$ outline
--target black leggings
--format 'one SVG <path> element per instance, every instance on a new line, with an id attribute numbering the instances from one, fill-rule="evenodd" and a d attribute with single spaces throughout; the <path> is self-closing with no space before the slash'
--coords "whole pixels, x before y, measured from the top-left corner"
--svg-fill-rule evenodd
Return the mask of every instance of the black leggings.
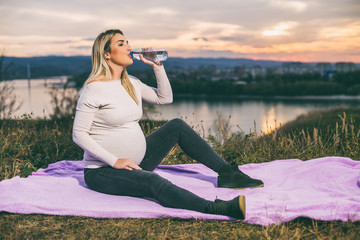
<path id="1" fill-rule="evenodd" d="M 173 184 L 152 171 L 157 167 L 175 145 L 178 144 L 186 154 L 213 170 L 217 173 L 226 163 L 196 132 L 181 119 L 173 119 L 146 137 L 147 148 L 145 156 L 140 164 L 141 170 L 137 170 L 115 169 L 109 166 L 102 167 L 94 169 L 84 169 L 85 182 L 90 189 L 103 193 L 117 195 L 121 195 L 139 197 L 148 197 L 156 200 L 162 205 L 168 207 L 193 210 L 195 211 L 204 212 L 205 206 L 210 202 L 188 191 Z"/>

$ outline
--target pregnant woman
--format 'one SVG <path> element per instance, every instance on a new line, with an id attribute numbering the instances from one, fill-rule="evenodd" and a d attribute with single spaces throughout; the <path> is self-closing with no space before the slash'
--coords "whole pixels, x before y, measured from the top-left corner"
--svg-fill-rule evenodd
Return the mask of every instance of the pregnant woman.
<path id="1" fill-rule="evenodd" d="M 92 190 L 107 194 L 152 198 L 167 207 L 193 210 L 204 213 L 224 215 L 239 219 L 245 219 L 245 196 L 241 195 L 229 201 L 218 200 L 209 201 L 175 185 L 153 172 L 170 151 L 175 144 L 179 144 L 186 154 L 218 173 L 218 187 L 235 188 L 251 188 L 264 186 L 261 180 L 253 179 L 240 171 L 237 166 L 231 165 L 226 162 L 189 126 L 180 119 L 171 120 L 149 135 L 145 137 L 138 123 L 142 116 L 142 100 L 154 104 L 168 104 L 172 102 L 172 90 L 164 68 L 161 62 L 149 61 L 140 55 L 141 60 L 153 68 L 157 82 L 157 88 L 153 88 L 144 84 L 138 79 L 127 74 L 126 67 L 132 64 L 133 60 L 130 54 L 131 48 L 128 41 L 120 30 L 110 29 L 100 34 L 95 40 L 92 50 L 92 72 L 80 91 L 73 128 L 73 139 L 84 151 L 84 178 L 87 185 Z"/>

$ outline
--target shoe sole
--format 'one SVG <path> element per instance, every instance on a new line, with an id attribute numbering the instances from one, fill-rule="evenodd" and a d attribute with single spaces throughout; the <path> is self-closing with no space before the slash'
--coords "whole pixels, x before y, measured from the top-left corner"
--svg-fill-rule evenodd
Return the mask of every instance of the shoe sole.
<path id="1" fill-rule="evenodd" d="M 264 187 L 264 184 L 260 184 L 262 185 L 253 186 L 243 187 L 239 187 L 225 186 L 227 185 L 223 186 L 218 186 L 218 188 L 228 188 L 236 190 L 246 189 L 247 188 L 252 188 L 250 189 L 255 188 Z"/>
<path id="2" fill-rule="evenodd" d="M 246 218 L 246 204 L 245 197 L 244 195 L 240 195 L 239 198 L 239 206 L 241 211 L 243 215 L 242 221 L 243 220 Z"/>
<path id="3" fill-rule="evenodd" d="M 261 185 L 250 187 L 235 188 L 231 187 L 230 188 L 235 190 L 239 190 L 249 188 L 251 189 L 256 188 L 264 187 L 264 184 L 261 184 Z"/>

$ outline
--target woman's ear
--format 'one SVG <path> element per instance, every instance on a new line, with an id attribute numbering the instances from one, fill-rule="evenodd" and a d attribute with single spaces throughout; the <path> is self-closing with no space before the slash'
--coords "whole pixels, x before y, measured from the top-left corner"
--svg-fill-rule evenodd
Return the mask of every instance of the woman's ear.
<path id="1" fill-rule="evenodd" d="M 105 53 L 105 58 L 106 60 L 110 60 L 110 54 L 109 53 Z"/>

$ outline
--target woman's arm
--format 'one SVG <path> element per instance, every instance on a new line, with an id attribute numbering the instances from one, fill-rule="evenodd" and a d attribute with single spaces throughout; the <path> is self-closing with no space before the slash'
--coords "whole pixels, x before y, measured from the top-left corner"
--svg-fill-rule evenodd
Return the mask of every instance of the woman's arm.
<path id="1" fill-rule="evenodd" d="M 157 83 L 157 88 L 154 88 L 147 85 L 139 81 L 142 98 L 143 100 L 152 104 L 168 104 L 172 103 L 173 99 L 173 95 L 171 86 L 168 78 L 167 75 L 163 66 L 155 68 L 154 67 L 154 72 L 156 77 Z"/>
<path id="2" fill-rule="evenodd" d="M 165 70 L 163 64 L 160 62 L 153 62 L 146 59 L 141 55 L 140 54 L 140 59 L 145 63 L 153 67 L 157 82 L 157 88 L 154 88 L 147 85 L 139 81 L 142 98 L 143 100 L 152 104 L 168 104 L 172 103 L 173 99 L 173 94 L 171 86 Z"/>
<path id="3" fill-rule="evenodd" d="M 93 138 L 91 138 L 89 134 L 92 122 L 96 113 L 91 111 L 86 111 L 82 110 L 87 107 L 81 105 L 77 109 L 73 126 L 73 133 L 72 137 L 74 142 L 81 148 L 105 163 L 113 167 L 117 160 L 117 158 L 112 154 L 99 145 Z"/>
<path id="4" fill-rule="evenodd" d="M 84 150 L 88 152 L 92 155 L 96 157 L 96 159 L 100 160 L 116 169 L 126 169 L 130 170 L 135 169 L 141 169 L 135 162 L 130 159 L 126 158 L 118 158 L 109 152 L 101 146 L 89 135 L 92 123 L 95 116 L 96 112 L 99 108 L 99 104 L 97 104 L 95 100 L 95 96 L 96 89 L 91 89 L 91 87 L 83 91 L 77 105 L 75 118 L 73 126 L 73 141 Z"/>

